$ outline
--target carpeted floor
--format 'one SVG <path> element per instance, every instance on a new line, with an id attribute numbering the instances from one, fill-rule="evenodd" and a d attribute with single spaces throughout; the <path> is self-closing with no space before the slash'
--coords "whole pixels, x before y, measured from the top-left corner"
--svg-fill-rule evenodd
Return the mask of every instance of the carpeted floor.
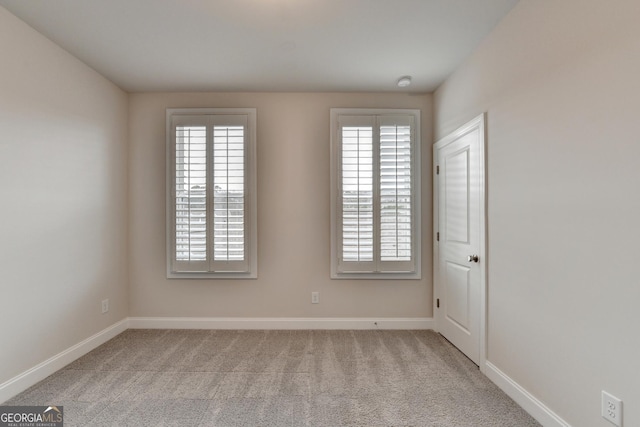
<path id="1" fill-rule="evenodd" d="M 260 331 L 189 330 L 128 330 L 12 399 L 3 405 L 64 405 L 65 426 L 314 426 L 320 427 L 359 426 L 436 426 L 443 427 L 466 426 L 540 426 L 532 418 L 479 372 L 478 368 L 443 338 L 432 331 Z"/>

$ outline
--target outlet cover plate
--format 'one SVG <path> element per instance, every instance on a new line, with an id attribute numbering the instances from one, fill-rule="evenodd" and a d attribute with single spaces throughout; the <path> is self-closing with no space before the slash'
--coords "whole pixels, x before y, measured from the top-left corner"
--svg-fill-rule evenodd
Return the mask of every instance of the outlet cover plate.
<path id="1" fill-rule="evenodd" d="M 610 394 L 605 391 L 602 391 L 602 416 L 603 418 L 617 426 L 622 427 L 622 401 L 614 396 Z"/>

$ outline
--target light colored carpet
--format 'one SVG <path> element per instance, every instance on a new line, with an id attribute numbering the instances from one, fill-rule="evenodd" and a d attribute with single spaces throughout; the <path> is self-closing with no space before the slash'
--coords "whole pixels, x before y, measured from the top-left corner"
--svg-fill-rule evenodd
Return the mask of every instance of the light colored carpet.
<path id="1" fill-rule="evenodd" d="M 359 426 L 437 426 L 441 427 L 520 426 L 540 426 L 530 416 L 479 372 L 478 368 L 442 337 L 432 331 L 260 331 L 189 330 L 128 330 L 12 399 L 4 405 L 64 405 L 65 426 L 316 426 L 320 427 Z"/>

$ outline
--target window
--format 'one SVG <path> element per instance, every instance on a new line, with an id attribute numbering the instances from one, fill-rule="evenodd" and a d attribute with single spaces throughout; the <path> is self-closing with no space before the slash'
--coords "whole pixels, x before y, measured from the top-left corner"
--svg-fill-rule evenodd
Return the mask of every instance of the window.
<path id="1" fill-rule="evenodd" d="M 167 109 L 167 234 L 167 278 L 257 278 L 257 245 L 255 149 L 256 109 Z"/>
<path id="2" fill-rule="evenodd" d="M 331 268 L 332 278 L 420 279 L 420 128 L 420 114 L 418 110 L 371 110 L 331 109 L 331 199 L 332 203 Z"/>

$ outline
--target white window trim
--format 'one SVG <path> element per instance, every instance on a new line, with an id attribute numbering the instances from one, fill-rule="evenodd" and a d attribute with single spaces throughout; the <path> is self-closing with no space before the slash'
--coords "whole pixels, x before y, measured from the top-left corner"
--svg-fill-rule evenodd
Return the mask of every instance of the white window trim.
<path id="1" fill-rule="evenodd" d="M 167 108 L 166 113 L 166 274 L 168 279 L 256 279 L 258 270 L 257 253 L 257 180 L 256 147 L 257 112 L 255 108 Z M 246 158 L 247 187 L 245 199 L 247 204 L 245 213 L 248 225 L 247 238 L 248 272 L 204 272 L 172 271 L 173 260 L 175 252 L 175 196 L 172 190 L 175 186 L 175 166 L 174 161 L 175 142 L 172 136 L 172 116 L 196 116 L 198 115 L 228 116 L 239 115 L 246 116 L 248 121 L 247 129 Z"/>
<path id="2" fill-rule="evenodd" d="M 408 109 L 367 109 L 345 108 L 331 108 L 330 113 L 330 193 L 331 202 L 330 218 L 331 224 L 331 279 L 369 279 L 392 280 L 416 280 L 421 279 L 421 243 L 422 239 L 421 231 L 421 129 L 420 110 Z M 414 227 L 412 238 L 415 261 L 413 272 L 393 272 L 389 271 L 373 272 L 345 272 L 339 271 L 339 250 L 340 234 L 338 216 L 340 189 L 340 144 L 341 138 L 340 133 L 339 118 L 347 116 L 376 116 L 380 117 L 407 115 L 414 117 L 415 133 L 413 144 L 413 152 L 412 165 L 414 184 L 411 189 L 414 202 L 412 220 Z"/>

